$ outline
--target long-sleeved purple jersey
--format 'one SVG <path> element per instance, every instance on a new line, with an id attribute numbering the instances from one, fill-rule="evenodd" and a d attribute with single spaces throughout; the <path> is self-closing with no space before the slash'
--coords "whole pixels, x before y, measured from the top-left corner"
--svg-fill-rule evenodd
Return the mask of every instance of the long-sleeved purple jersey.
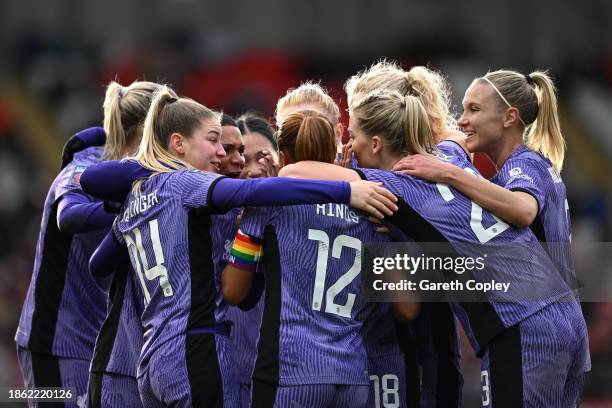
<path id="1" fill-rule="evenodd" d="M 414 177 L 387 171 L 371 169 L 359 169 L 362 177 L 372 181 L 380 181 L 398 197 L 400 210 L 388 219 L 406 235 L 418 242 L 447 242 L 453 245 L 460 254 L 467 247 L 456 244 L 466 243 L 481 244 L 512 244 L 516 245 L 515 254 L 529 255 L 524 257 L 515 256 L 511 259 L 491 258 L 483 272 L 473 271 L 476 281 L 486 281 L 494 277 L 513 286 L 515 297 L 504 302 L 492 301 L 485 297 L 479 302 L 453 302 L 452 307 L 465 329 L 475 350 L 479 351 L 498 333 L 522 320 L 569 292 L 567 286 L 553 280 L 553 276 L 557 273 L 534 234 L 527 229 L 515 229 L 487 212 L 456 190 L 446 185 L 431 183 Z M 476 176 L 476 171 L 467 157 L 452 157 L 453 162 Z M 536 299 L 537 290 L 544 294 Z M 522 247 L 527 252 L 520 252 Z M 462 255 L 475 255 L 471 253 Z"/>
<path id="2" fill-rule="evenodd" d="M 88 260 L 108 229 L 104 228 L 92 232 L 69 235 L 60 231 L 57 222 L 58 201 L 67 193 L 74 192 L 85 195 L 80 189 L 80 176 L 86 168 L 99 162 L 101 158 L 102 148 L 92 147 L 75 154 L 72 162 L 61 171 L 54 181 L 46 198 L 36 251 L 34 268 L 30 285 L 24 304 L 15 340 L 22 347 L 41 353 L 70 358 L 91 359 L 95 340 L 106 313 L 107 291 L 106 282 L 94 279 L 88 272 Z"/>
<path id="3" fill-rule="evenodd" d="M 242 232 L 256 239 L 263 240 L 263 271 L 266 283 L 264 310 L 259 337 L 257 358 L 253 378 L 258 380 L 280 385 L 323 384 L 368 384 L 366 353 L 361 332 L 366 304 L 360 298 L 360 282 L 362 242 L 388 242 L 387 235 L 376 233 L 374 227 L 360 214 L 346 205 L 336 204 L 320 204 L 264 209 L 250 209 L 245 212 L 240 228 Z"/>

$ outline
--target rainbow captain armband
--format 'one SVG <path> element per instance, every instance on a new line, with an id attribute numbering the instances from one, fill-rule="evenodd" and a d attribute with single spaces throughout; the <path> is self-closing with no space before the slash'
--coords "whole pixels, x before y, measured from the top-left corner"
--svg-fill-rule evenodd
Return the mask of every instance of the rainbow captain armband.
<path id="1" fill-rule="evenodd" d="M 229 259 L 229 263 L 234 267 L 242 270 L 255 272 L 257 271 L 259 262 L 263 254 L 263 248 L 261 243 L 257 243 L 248 235 L 239 230 L 238 230 L 233 243 Z"/>

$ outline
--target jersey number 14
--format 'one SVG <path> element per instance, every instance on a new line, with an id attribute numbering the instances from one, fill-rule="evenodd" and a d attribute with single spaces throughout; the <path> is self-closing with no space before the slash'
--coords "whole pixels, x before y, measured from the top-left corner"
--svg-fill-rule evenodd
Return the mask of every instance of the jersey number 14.
<path id="1" fill-rule="evenodd" d="M 168 272 L 164 264 L 164 256 L 159 234 L 158 219 L 149 221 L 150 237 L 155 259 L 155 265 L 150 268 L 143 245 L 141 232 L 139 228 L 133 228 L 131 231 L 124 234 L 125 240 L 132 259 L 133 264 L 142 287 L 146 303 L 150 302 L 151 297 L 146 285 L 145 276 L 147 280 L 154 280 L 159 278 L 159 284 L 162 289 L 164 297 L 169 297 L 173 295 L 173 289 L 168 278 Z"/>

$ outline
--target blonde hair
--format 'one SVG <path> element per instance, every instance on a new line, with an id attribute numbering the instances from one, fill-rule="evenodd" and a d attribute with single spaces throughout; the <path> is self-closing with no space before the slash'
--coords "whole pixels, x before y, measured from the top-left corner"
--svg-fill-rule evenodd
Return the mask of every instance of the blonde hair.
<path id="1" fill-rule="evenodd" d="M 280 110 L 289 106 L 303 105 L 308 104 L 314 104 L 320 106 L 327 119 L 335 126 L 340 122 L 340 111 L 338 106 L 325 89 L 315 82 L 308 81 L 302 84 L 298 87 L 287 91 L 286 95 L 279 99 L 277 103 L 275 115 L 276 124 L 280 127 L 283 120 L 279 114 Z"/>
<path id="2" fill-rule="evenodd" d="M 161 173 L 184 169 L 193 169 L 191 165 L 170 153 L 168 147 L 170 136 L 174 133 L 179 133 L 189 139 L 200 125 L 202 120 L 213 118 L 219 118 L 219 114 L 200 104 L 188 98 L 178 97 L 174 91 L 166 86 L 162 86 L 155 95 L 145 120 L 142 139 L 137 152 L 135 158 L 143 167 L 157 173 Z"/>
<path id="3" fill-rule="evenodd" d="M 498 95 L 500 104 L 510 107 L 514 107 L 518 110 L 520 121 L 527 131 L 524 137 L 527 147 L 534 151 L 539 152 L 551 161 L 557 172 L 561 172 L 565 153 L 565 142 L 561 130 L 557 108 L 557 101 L 556 90 L 553 82 L 546 72 L 535 71 L 528 75 L 524 75 L 512 70 L 499 70 L 489 73 L 476 80 L 485 82 L 492 86 Z"/>
<path id="4" fill-rule="evenodd" d="M 423 66 L 416 66 L 406 71 L 396 62 L 383 59 L 366 69 L 351 77 L 345 84 L 345 89 L 350 112 L 354 103 L 370 92 L 381 90 L 389 90 L 396 91 L 403 95 L 410 95 L 419 98 L 427 113 L 429 124 L 435 136 L 447 131 L 457 129 L 456 120 L 451 113 L 451 95 L 450 88 L 444 77 L 438 72 Z"/>
<path id="5" fill-rule="evenodd" d="M 107 87 L 103 105 L 104 115 L 103 125 L 107 136 L 107 141 L 104 150 L 103 156 L 105 160 L 116 160 L 122 158 L 122 152 L 125 146 L 128 137 L 136 137 L 135 132 L 138 132 L 149 110 L 154 93 L 160 89 L 162 85 L 155 83 L 143 81 L 136 81 L 125 87 L 112 80 Z"/>
<path id="6" fill-rule="evenodd" d="M 300 110 L 287 115 L 276 135 L 280 151 L 296 162 L 304 160 L 311 160 L 329 163 L 333 163 L 336 156 L 336 150 L 335 135 L 333 125 L 325 115 L 313 110 Z"/>
<path id="7" fill-rule="evenodd" d="M 433 134 L 430 127 L 427 114 L 420 99 L 410 95 L 403 96 L 397 91 L 380 90 L 369 94 L 354 103 L 351 114 L 356 118 L 358 126 L 370 137 L 377 135 L 381 136 L 390 147 L 393 152 L 404 156 L 410 154 L 426 154 L 432 152 L 435 144 Z"/>

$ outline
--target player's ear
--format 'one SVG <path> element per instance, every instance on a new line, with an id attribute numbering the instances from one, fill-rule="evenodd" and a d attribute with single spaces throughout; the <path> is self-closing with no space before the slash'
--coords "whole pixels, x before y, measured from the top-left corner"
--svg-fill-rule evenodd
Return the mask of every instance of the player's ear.
<path id="1" fill-rule="evenodd" d="M 342 144 L 342 140 L 344 132 L 344 127 L 342 123 L 338 123 L 334 130 L 335 131 L 336 141 L 337 144 Z"/>
<path id="2" fill-rule="evenodd" d="M 169 149 L 170 151 L 175 153 L 180 156 L 185 154 L 186 150 L 185 143 L 185 138 L 179 133 L 175 133 L 170 134 L 169 143 Z"/>
<path id="3" fill-rule="evenodd" d="M 374 154 L 378 154 L 382 152 L 383 146 L 383 141 L 381 137 L 377 135 L 374 135 L 371 139 L 371 145 L 372 153 Z"/>
<path id="4" fill-rule="evenodd" d="M 520 121 L 520 117 L 518 109 L 514 107 L 511 107 L 506 110 L 504 117 L 503 128 L 509 128 L 515 125 Z"/>

